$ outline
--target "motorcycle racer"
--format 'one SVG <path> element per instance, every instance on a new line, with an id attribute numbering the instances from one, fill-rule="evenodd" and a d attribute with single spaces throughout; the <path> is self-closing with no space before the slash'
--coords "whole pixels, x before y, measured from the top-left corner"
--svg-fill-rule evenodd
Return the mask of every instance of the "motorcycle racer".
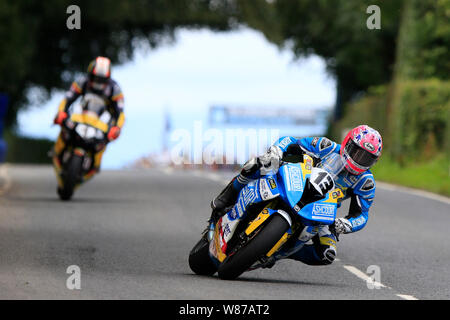
<path id="1" fill-rule="evenodd" d="M 115 140 L 120 136 L 121 130 L 125 120 L 123 109 L 124 107 L 124 96 L 120 87 L 111 77 L 111 63 L 109 58 L 99 56 L 89 64 L 86 76 L 77 81 L 73 82 L 70 88 L 66 93 L 58 108 L 58 112 L 54 120 L 54 124 L 63 125 L 64 121 L 69 118 L 69 108 L 80 96 L 83 97 L 88 94 L 93 94 L 103 99 L 105 107 L 97 111 L 98 107 L 94 108 L 88 104 L 83 106 L 83 112 L 93 112 L 100 116 L 104 111 L 108 111 L 111 116 L 107 138 L 108 142 Z M 106 149 L 106 146 L 95 154 L 93 169 L 86 175 L 85 180 L 89 179 L 95 174 L 99 172 L 103 154 Z M 63 135 L 60 133 L 54 147 L 54 158 L 58 158 L 64 150 L 66 146 L 66 141 L 64 141 Z"/>
<path id="2" fill-rule="evenodd" d="M 336 218 L 333 225 L 321 227 L 317 234 L 312 240 L 312 244 L 304 245 L 301 249 L 280 258 L 288 258 L 300 261 L 309 265 L 329 265 L 336 259 L 336 235 L 356 232 L 364 228 L 368 220 L 369 209 L 373 202 L 376 188 L 375 181 L 370 169 L 378 160 L 382 151 L 382 138 L 379 132 L 366 125 L 361 125 L 351 130 L 340 145 L 324 137 L 314 137 L 299 139 L 291 137 L 281 137 L 264 155 L 250 159 L 243 167 L 241 171 L 225 188 L 220 194 L 211 201 L 212 213 L 211 217 L 212 221 L 218 221 L 236 201 L 240 191 L 251 181 L 257 179 L 262 175 L 277 171 L 281 160 L 292 161 L 296 158 L 301 159 L 305 153 L 314 158 L 315 165 L 334 153 L 339 154 L 346 167 L 338 175 L 335 182 L 336 187 L 340 188 L 345 196 L 342 200 L 351 199 L 349 212 L 345 218 Z M 272 262 L 268 267 L 274 266 Z"/>

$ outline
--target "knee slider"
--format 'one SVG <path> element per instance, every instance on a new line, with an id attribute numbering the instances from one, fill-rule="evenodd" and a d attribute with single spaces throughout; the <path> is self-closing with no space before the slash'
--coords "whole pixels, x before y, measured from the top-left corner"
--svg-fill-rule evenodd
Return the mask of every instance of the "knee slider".
<path id="1" fill-rule="evenodd" d="M 336 249 L 333 247 L 328 247 L 323 253 L 323 260 L 325 264 L 329 264 L 333 263 L 336 258 Z"/>

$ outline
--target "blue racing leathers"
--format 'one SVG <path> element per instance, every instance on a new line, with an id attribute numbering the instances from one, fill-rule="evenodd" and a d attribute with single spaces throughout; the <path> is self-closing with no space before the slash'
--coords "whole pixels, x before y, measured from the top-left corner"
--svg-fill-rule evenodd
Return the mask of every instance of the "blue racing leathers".
<path id="1" fill-rule="evenodd" d="M 354 175 L 343 169 L 335 181 L 337 187 L 341 189 L 345 197 L 340 201 L 351 198 L 349 213 L 345 218 L 351 223 L 351 232 L 355 232 L 361 230 L 366 224 L 368 220 L 369 209 L 373 202 L 375 194 L 375 181 L 372 174 L 369 170 L 359 175 Z M 272 148 L 275 147 L 281 151 L 282 159 L 288 161 L 297 157 L 300 161 L 305 153 L 313 157 L 316 163 L 324 159 L 333 153 L 339 153 L 341 145 L 334 142 L 325 137 L 314 137 L 299 139 L 287 136 L 279 139 Z M 307 245 L 289 257 L 311 265 L 324 265 L 332 263 L 336 255 L 336 236 L 329 230 L 328 226 L 324 226 L 313 239 L 313 244 Z M 261 176 L 261 167 L 257 159 L 251 159 L 243 168 L 241 172 L 233 181 L 233 186 L 236 191 L 239 191 L 252 180 L 257 179 Z"/>

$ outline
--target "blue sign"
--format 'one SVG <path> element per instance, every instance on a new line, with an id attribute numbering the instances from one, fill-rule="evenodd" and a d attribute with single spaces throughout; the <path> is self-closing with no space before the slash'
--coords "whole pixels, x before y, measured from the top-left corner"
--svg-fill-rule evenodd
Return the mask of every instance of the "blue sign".
<path id="1" fill-rule="evenodd" d="M 0 162 L 4 162 L 6 158 L 7 147 L 6 143 L 3 139 L 4 124 L 9 102 L 9 98 L 7 94 L 0 93 Z"/>

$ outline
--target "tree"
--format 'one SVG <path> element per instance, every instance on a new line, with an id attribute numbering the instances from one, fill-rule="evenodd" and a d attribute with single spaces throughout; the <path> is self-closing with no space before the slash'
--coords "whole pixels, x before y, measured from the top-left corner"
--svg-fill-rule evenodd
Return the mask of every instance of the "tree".
<path id="1" fill-rule="evenodd" d="M 367 0 L 351 1 L 319 0 L 300 0 L 254 1 L 250 4 L 244 0 L 240 1 L 245 21 L 252 27 L 262 30 L 268 39 L 281 46 L 291 48 L 298 57 L 303 57 L 313 54 L 317 54 L 326 60 L 328 71 L 337 79 L 337 119 L 343 114 L 343 105 L 365 91 L 371 86 L 390 82 L 395 61 L 396 43 L 399 27 L 403 0 L 381 1 Z M 381 8 L 381 30 L 371 30 L 367 28 L 366 22 L 370 15 L 366 13 L 367 7 L 375 4 Z M 254 14 L 263 11 L 271 14 Z M 265 10 L 260 9 L 265 5 Z"/>
<path id="2" fill-rule="evenodd" d="M 2 0 L 0 4 L 0 38 L 2 42 L 0 49 L 0 91 L 9 95 L 11 104 L 7 117 L 7 125 L 14 125 L 18 110 L 29 104 L 30 88 L 40 88 L 33 91 L 32 102 L 44 101 L 54 89 L 67 88 L 74 75 L 83 71 L 94 57 L 100 55 L 108 56 L 113 62 L 119 64 L 131 59 L 135 49 L 145 47 L 154 48 L 162 42 L 173 39 L 175 29 L 179 27 L 189 27 L 193 28 L 206 27 L 220 31 L 231 29 L 234 4 L 227 1 L 201 0 L 138 0 L 134 1 L 120 0 L 111 1 L 105 0 L 88 1 L 60 0 Z M 71 16 L 65 12 L 70 5 L 78 5 L 81 10 L 81 30 L 69 30 L 66 26 L 66 20 Z"/>

